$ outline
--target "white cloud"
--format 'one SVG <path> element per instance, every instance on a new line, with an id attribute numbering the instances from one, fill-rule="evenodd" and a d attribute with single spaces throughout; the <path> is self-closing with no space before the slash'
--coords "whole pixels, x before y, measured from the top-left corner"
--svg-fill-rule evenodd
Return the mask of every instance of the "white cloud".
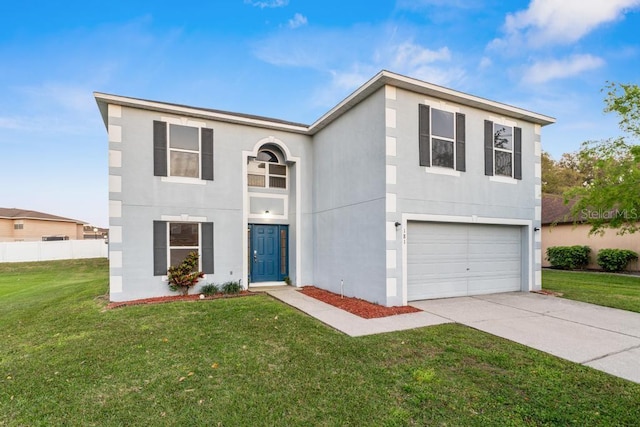
<path id="1" fill-rule="evenodd" d="M 0 129 L 11 130 L 24 130 L 29 128 L 29 124 L 22 120 L 15 117 L 0 117 Z"/>
<path id="2" fill-rule="evenodd" d="M 328 70 L 330 77 L 330 81 L 315 89 L 311 100 L 313 105 L 324 110 L 335 105 L 368 80 L 376 73 L 381 70 L 369 64 L 358 63 L 354 63 L 348 66 L 337 69 Z"/>
<path id="3" fill-rule="evenodd" d="M 356 30 L 328 29 L 305 27 L 294 33 L 290 31 L 279 31 L 268 37 L 263 37 L 254 42 L 253 53 L 260 59 L 273 65 L 309 68 L 325 71 L 338 67 L 338 64 L 349 64 L 359 61 L 358 55 L 371 50 L 367 44 L 375 35 L 375 31 L 367 28 Z"/>
<path id="4" fill-rule="evenodd" d="M 303 15 L 299 13 L 296 13 L 293 18 L 288 21 L 288 24 L 289 28 L 293 29 L 306 25 L 308 22 L 307 18 Z"/>
<path id="5" fill-rule="evenodd" d="M 58 115 L 33 115 L 27 116 L 0 117 L 0 129 L 7 131 L 16 131 L 23 135 L 28 134 L 49 134 L 49 140 L 54 133 L 57 137 L 63 135 L 76 135 L 83 134 L 94 129 L 99 128 L 98 121 L 92 117 L 84 117 L 79 121 L 73 121 L 74 117 Z M 9 135 L 1 135 L 0 142 L 8 141 Z M 30 144 L 31 142 L 21 141 L 25 144 Z"/>
<path id="6" fill-rule="evenodd" d="M 532 0 L 527 9 L 506 16 L 504 27 L 506 33 L 505 38 L 494 40 L 490 45 L 499 48 L 517 45 L 523 42 L 532 47 L 541 47 L 549 45 L 566 44 L 574 43 L 601 25 L 620 19 L 631 9 L 640 6 L 640 0 Z"/>
<path id="7" fill-rule="evenodd" d="M 401 9 L 418 10 L 427 7 L 438 7 L 457 8 L 464 9 L 476 7 L 480 7 L 477 0 L 398 0 L 395 5 Z"/>
<path id="8" fill-rule="evenodd" d="M 411 68 L 420 67 L 426 64 L 441 61 L 449 61 L 451 58 L 451 54 L 448 47 L 443 47 L 437 50 L 432 50 L 410 42 L 405 42 L 392 48 L 395 50 L 395 56 L 392 60 L 392 64 L 397 68 Z"/>
<path id="9" fill-rule="evenodd" d="M 255 7 L 258 7 L 262 9 L 267 8 L 275 8 L 287 6 L 289 2 L 289 0 L 277 0 L 261 1 L 245 0 L 245 4 L 249 4 Z"/>
<path id="10" fill-rule="evenodd" d="M 484 69 L 488 68 L 493 64 L 492 60 L 488 57 L 484 56 L 486 57 L 482 57 L 478 65 L 479 69 Z"/>
<path id="11" fill-rule="evenodd" d="M 335 105 L 338 101 L 363 84 L 381 69 L 385 69 L 436 84 L 445 86 L 462 81 L 466 77 L 463 69 L 450 65 L 452 55 L 447 46 L 434 50 L 428 49 L 409 40 L 398 44 L 384 45 L 367 57 L 330 70 L 331 81 L 316 92 L 314 99 L 315 105 L 326 106 Z"/>
<path id="12" fill-rule="evenodd" d="M 559 60 L 555 59 L 546 61 L 535 62 L 531 67 L 529 67 L 522 77 L 522 82 L 527 83 L 537 84 L 547 82 L 551 80 L 566 78 L 579 74 L 582 72 L 600 67 L 604 65 L 604 60 L 594 56 L 586 54 L 582 55 L 574 55 L 569 58 Z"/>
<path id="13" fill-rule="evenodd" d="M 455 65 L 451 65 L 452 55 L 448 47 L 445 46 L 435 50 L 424 47 L 411 41 L 406 41 L 399 44 L 387 46 L 383 49 L 383 53 L 378 55 L 378 61 L 382 68 L 387 68 L 393 71 L 437 84 L 442 85 L 450 85 L 460 81 L 464 78 L 465 74 L 463 69 Z"/>
<path id="14" fill-rule="evenodd" d="M 61 83 L 46 83 L 40 86 L 24 87 L 20 89 L 35 100 L 39 100 L 41 104 L 48 101 L 57 108 L 62 107 L 66 109 L 77 111 L 86 111 L 95 109 L 95 101 L 93 98 L 90 85 L 73 85 Z"/>
<path id="15" fill-rule="evenodd" d="M 339 72 L 335 71 L 331 71 L 332 77 L 332 86 L 347 91 L 353 90 L 361 85 L 369 79 L 376 72 L 365 66 L 357 66 L 353 69 Z"/>
<path id="16" fill-rule="evenodd" d="M 458 86 L 467 77 L 462 64 L 454 61 L 453 54 L 448 46 L 430 47 L 415 41 L 413 34 L 402 34 L 405 30 L 396 26 L 379 26 L 357 25 L 348 29 L 324 29 L 320 27 L 307 27 L 293 35 L 290 31 L 279 31 L 270 37 L 261 39 L 254 44 L 254 54 L 263 61 L 279 66 L 308 68 L 329 75 L 331 80 L 319 89 L 314 97 L 314 105 L 325 107 L 333 105 L 382 69 L 388 70 L 445 86 L 451 85 Z"/>

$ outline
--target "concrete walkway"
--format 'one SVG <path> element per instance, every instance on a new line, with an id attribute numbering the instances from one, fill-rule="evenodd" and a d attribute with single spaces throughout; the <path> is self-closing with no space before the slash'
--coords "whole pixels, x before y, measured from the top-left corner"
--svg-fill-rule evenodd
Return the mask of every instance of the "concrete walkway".
<path id="1" fill-rule="evenodd" d="M 446 323 L 457 322 L 483 331 L 616 376 L 640 383 L 640 314 L 533 293 L 511 293 L 411 302 L 413 306 L 420 308 L 424 312 L 373 319 L 364 319 L 300 293 L 294 287 L 267 290 L 272 296 L 314 317 L 328 325 L 351 336 L 358 336 L 403 330 Z"/>
<path id="2" fill-rule="evenodd" d="M 291 287 L 274 288 L 267 290 L 268 294 L 304 312 L 326 324 L 350 336 L 354 337 L 416 328 L 452 322 L 452 321 L 425 311 L 415 313 L 398 315 L 374 319 L 365 319 L 311 297 L 307 296 Z"/>

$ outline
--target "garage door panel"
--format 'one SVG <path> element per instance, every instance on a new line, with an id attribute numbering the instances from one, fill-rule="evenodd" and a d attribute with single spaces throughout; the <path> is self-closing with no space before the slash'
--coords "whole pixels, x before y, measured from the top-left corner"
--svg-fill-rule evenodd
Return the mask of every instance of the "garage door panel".
<path id="1" fill-rule="evenodd" d="M 498 259 L 484 260 L 480 259 L 474 260 L 469 260 L 468 265 L 469 271 L 472 276 L 479 274 L 486 273 L 492 274 L 499 277 L 506 275 L 515 274 L 519 276 L 520 265 L 521 261 L 519 257 L 515 259 L 504 259 L 506 258 Z"/>
<path id="2" fill-rule="evenodd" d="M 487 274 L 485 275 L 474 275 L 470 277 L 468 284 L 469 295 L 517 291 L 520 290 L 520 274 L 504 274 L 500 275 L 494 274 Z"/>
<path id="3" fill-rule="evenodd" d="M 521 233 L 519 227 L 492 225 L 422 222 L 410 222 L 407 235 L 407 291 L 409 300 L 426 299 L 514 291 L 520 290 L 521 282 Z"/>
<path id="4" fill-rule="evenodd" d="M 417 282 L 415 285 L 408 285 L 408 295 L 412 296 L 409 300 L 416 300 L 434 298 L 439 298 L 459 296 L 463 296 L 467 295 L 467 280 L 466 276 L 458 276 L 440 277 L 437 279 L 438 287 L 426 287 L 420 284 L 423 283 L 433 283 L 433 280 L 426 278 Z"/>
<path id="5" fill-rule="evenodd" d="M 521 284 L 521 236 L 520 229 L 516 227 L 486 225 L 475 227 L 470 225 L 469 258 L 470 277 L 468 286 L 469 290 L 469 295 L 516 291 L 520 290 Z"/>
<path id="6" fill-rule="evenodd" d="M 431 279 L 448 275 L 459 275 L 466 278 L 467 272 L 467 263 L 462 261 L 454 262 L 450 262 L 445 258 L 441 258 L 442 262 L 416 264 L 409 276 L 412 276 L 418 278 L 422 277 Z"/>

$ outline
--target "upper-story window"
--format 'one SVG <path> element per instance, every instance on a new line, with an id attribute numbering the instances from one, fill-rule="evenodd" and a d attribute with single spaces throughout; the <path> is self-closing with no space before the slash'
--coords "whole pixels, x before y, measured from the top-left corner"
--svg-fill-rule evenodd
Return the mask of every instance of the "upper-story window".
<path id="1" fill-rule="evenodd" d="M 203 124 L 199 126 L 184 125 L 162 121 L 153 121 L 154 155 L 154 175 L 159 176 L 207 180 L 213 180 L 213 129 L 207 128 Z"/>
<path id="2" fill-rule="evenodd" d="M 174 176 L 200 178 L 200 133 L 198 128 L 173 124 L 169 124 L 169 172 L 170 176 Z"/>
<path id="3" fill-rule="evenodd" d="M 419 142 L 420 166 L 447 168 L 465 172 L 465 114 L 434 108 L 421 104 L 419 108 Z"/>
<path id="4" fill-rule="evenodd" d="M 454 142 L 455 133 L 454 118 L 454 114 L 450 112 L 431 108 L 431 123 L 432 127 L 431 136 L 432 166 L 439 166 L 453 169 L 455 160 L 454 153 L 455 149 Z"/>
<path id="5" fill-rule="evenodd" d="M 513 176 L 513 129 L 512 127 L 494 123 L 494 157 L 495 155 L 494 170 L 496 175 L 511 177 Z"/>
<path id="6" fill-rule="evenodd" d="M 518 179 L 522 179 L 522 129 L 511 124 L 499 123 L 487 120 L 485 120 L 484 142 L 485 152 L 485 175 L 492 176 L 497 176 Z"/>
<path id="7" fill-rule="evenodd" d="M 252 187 L 287 189 L 287 166 L 275 150 L 265 149 L 261 149 L 255 159 L 249 160 L 248 167 L 248 185 Z"/>

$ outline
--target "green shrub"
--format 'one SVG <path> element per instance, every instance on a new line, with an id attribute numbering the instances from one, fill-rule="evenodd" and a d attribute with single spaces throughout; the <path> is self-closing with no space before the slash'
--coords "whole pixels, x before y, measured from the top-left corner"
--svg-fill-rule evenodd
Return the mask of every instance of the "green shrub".
<path id="1" fill-rule="evenodd" d="M 564 269 L 577 269 L 586 267 L 589 261 L 590 248 L 587 246 L 582 246 L 576 245 L 574 246 L 562 246 L 548 247 L 546 253 L 547 259 L 553 267 Z"/>
<path id="2" fill-rule="evenodd" d="M 225 294 L 239 294 L 242 290 L 242 288 L 239 282 L 231 281 L 230 282 L 226 282 L 221 285 L 220 288 L 221 292 Z"/>
<path id="3" fill-rule="evenodd" d="M 214 284 L 210 283 L 207 284 L 201 287 L 200 292 L 200 293 L 205 295 L 208 296 L 212 296 L 217 294 L 221 292 L 218 286 Z"/>
<path id="4" fill-rule="evenodd" d="M 597 259 L 598 265 L 604 270 L 610 272 L 618 272 L 624 270 L 630 261 L 638 259 L 638 254 L 634 251 L 623 249 L 603 249 L 598 252 Z"/>
<path id="5" fill-rule="evenodd" d="M 183 262 L 176 266 L 170 266 L 167 270 L 169 286 L 172 291 L 178 291 L 184 295 L 188 295 L 189 288 L 193 287 L 204 274 L 203 272 L 197 271 L 199 255 L 195 250 L 194 252 L 189 253 Z"/>

